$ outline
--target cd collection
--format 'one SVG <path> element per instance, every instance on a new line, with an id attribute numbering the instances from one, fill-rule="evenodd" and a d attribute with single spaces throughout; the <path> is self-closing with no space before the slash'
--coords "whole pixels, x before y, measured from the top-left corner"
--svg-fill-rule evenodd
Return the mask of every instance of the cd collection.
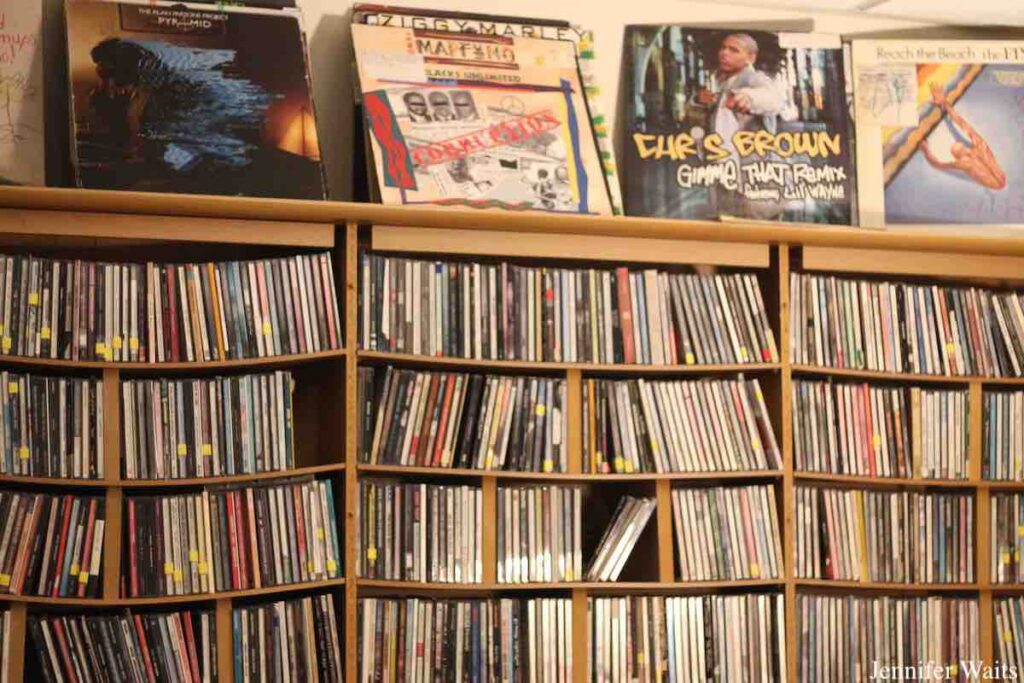
<path id="1" fill-rule="evenodd" d="M 250 486 L 218 487 L 183 495 L 127 496 L 127 566 L 123 568 L 125 589 L 129 597 L 176 595 L 249 589 L 339 578 L 343 559 L 337 528 L 338 514 L 331 480 L 291 480 Z"/>
<path id="2" fill-rule="evenodd" d="M 793 419 L 795 462 L 799 471 L 875 477 L 946 479 L 966 479 L 968 475 L 969 430 L 968 395 L 966 390 L 925 389 L 918 387 L 900 387 L 862 383 L 797 380 L 793 382 Z"/>
<path id="3" fill-rule="evenodd" d="M 340 320 L 330 253 L 324 252 L 285 258 L 194 264 L 143 264 L 70 261 L 20 256 L 0 256 L 0 322 L 3 326 L 0 353 L 43 358 L 88 361 L 150 362 L 209 361 L 308 353 L 341 348 Z"/>
<path id="4" fill-rule="evenodd" d="M 1014 583 L 1024 583 L 1024 565 L 1021 561 L 1021 552 L 1024 547 L 1024 495 L 1017 493 L 1005 493 L 993 492 L 990 501 L 990 577 L 992 582 L 1001 584 Z"/>
<path id="5" fill-rule="evenodd" d="M 985 289 L 846 279 L 828 275 L 792 273 L 790 278 L 792 347 L 791 359 L 794 363 L 840 368 L 950 376 L 1024 377 L 1024 299 L 1020 293 Z"/>
<path id="6" fill-rule="evenodd" d="M 126 610 L 121 615 L 43 615 L 29 617 L 29 630 L 38 650 L 47 681 L 92 680 L 100 682 L 172 680 L 179 681 L 211 681 L 216 679 L 216 644 L 214 615 L 210 611 L 139 614 Z"/>
<path id="7" fill-rule="evenodd" d="M 497 556 L 497 579 L 499 583 L 517 583 L 575 581 L 582 580 L 582 489 L 574 486 L 534 485 L 504 486 L 498 489 L 497 504 L 496 552 Z"/>
<path id="8" fill-rule="evenodd" d="M 756 681 L 779 683 L 789 680 L 787 676 L 784 602 L 782 595 L 748 594 L 680 597 L 642 596 L 589 598 L 591 682 L 600 683 L 635 681 L 642 683 L 661 681 Z"/>
<path id="9" fill-rule="evenodd" d="M 592 473 L 675 472 L 696 472 L 781 469 L 781 456 L 758 380 L 740 376 L 735 379 L 671 380 L 621 380 L 585 379 L 583 386 L 583 438 L 585 467 Z"/>
<path id="10" fill-rule="evenodd" d="M 0 379 L 0 474 L 23 476 L 96 479 L 104 479 L 103 408 L 103 380 L 23 374 L 1 371 Z"/>
<path id="11" fill-rule="evenodd" d="M 983 475 L 984 479 L 999 480 L 1024 481 L 1024 459 L 1020 458 L 1024 450 L 1024 391 L 986 391 L 984 395 L 983 452 Z"/>
<path id="12" fill-rule="evenodd" d="M 898 491 L 868 491 L 805 487 L 796 487 L 796 514 L 799 521 L 796 540 L 796 575 L 803 578 L 894 583 L 970 583 L 974 581 L 974 498 L 969 494 Z"/>
<path id="13" fill-rule="evenodd" d="M 167 479 L 248 474 L 288 469 L 294 467 L 292 416 L 292 378 L 289 372 L 280 371 L 266 374 L 184 380 L 162 379 L 129 380 L 122 383 L 122 420 L 124 432 L 124 474 L 126 479 Z"/>
<path id="14" fill-rule="evenodd" d="M 455 486 L 418 483 L 398 483 L 374 480 L 361 480 L 359 484 L 359 550 L 358 575 L 365 578 L 424 582 L 475 583 L 482 581 L 483 496 L 479 486 Z"/>
<path id="15" fill-rule="evenodd" d="M 617 507 L 600 540 L 586 571 L 586 580 L 594 582 L 603 581 L 617 581 L 656 507 L 656 498 L 625 496 L 620 499 Z"/>
<path id="16" fill-rule="evenodd" d="M 778 354 L 757 278 L 749 273 L 714 275 L 681 274 L 655 270 L 551 268 L 482 263 L 415 260 L 363 252 L 361 259 L 360 347 L 367 350 L 480 359 L 637 364 L 727 364 L 777 362 Z"/>
<path id="17" fill-rule="evenodd" d="M 879 675 L 880 671 L 919 672 L 927 666 L 928 676 L 911 675 L 907 678 L 948 679 L 962 681 L 972 680 L 964 667 L 965 663 L 980 664 L 979 613 L 977 600 L 934 596 L 911 598 L 884 596 L 874 597 L 797 594 L 797 618 L 798 680 L 817 683 L 868 680 Z"/>
<path id="18" fill-rule="evenodd" d="M 412 680 L 491 681 L 544 681 L 552 683 L 568 683 L 573 680 L 573 614 L 571 600 L 562 598 L 466 600 L 451 600 L 362 598 L 359 602 L 359 682 L 366 683 L 377 681 L 396 683 Z"/>
<path id="19" fill-rule="evenodd" d="M 679 580 L 696 581 L 781 578 L 782 574 L 782 545 L 774 486 L 748 486 L 743 487 L 677 488 L 672 491 L 672 503 L 679 568 Z"/>
<path id="20" fill-rule="evenodd" d="M 269 680 L 314 681 L 341 681 L 343 676 L 342 652 L 338 636 L 339 626 L 332 596 L 328 594 L 317 595 L 265 604 L 236 607 L 232 612 L 235 681 Z"/>
<path id="21" fill-rule="evenodd" d="M 372 464 L 528 471 L 564 472 L 567 468 L 565 447 L 566 421 L 566 383 L 564 379 L 419 371 L 388 366 L 382 373 L 375 367 L 360 367 L 359 372 L 362 461 Z"/>
<path id="22" fill-rule="evenodd" d="M 0 516 L 2 531 L 0 548 L 0 593 L 20 594 L 53 597 L 99 597 L 101 586 L 101 563 L 104 543 L 105 507 L 103 498 L 84 496 L 36 494 L 22 492 L 0 491 Z"/>
<path id="23" fill-rule="evenodd" d="M 1024 646 L 1024 598 L 1015 597 L 997 599 L 993 600 L 995 624 L 995 634 L 1003 636 L 993 638 L 995 645 L 995 653 L 997 660 L 1014 672 L 1020 672 L 1024 662 L 1024 657 L 1022 653 Z"/>

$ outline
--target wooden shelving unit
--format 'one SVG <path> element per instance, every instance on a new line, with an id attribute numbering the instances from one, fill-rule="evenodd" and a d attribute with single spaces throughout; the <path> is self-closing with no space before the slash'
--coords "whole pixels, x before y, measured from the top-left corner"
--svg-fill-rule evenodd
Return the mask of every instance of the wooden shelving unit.
<path id="1" fill-rule="evenodd" d="M 0 486 L 24 486 L 44 490 L 102 490 L 106 497 L 107 528 L 104 547 L 102 600 L 79 600 L 0 595 L 12 615 L 11 652 L 25 652 L 27 614 L 54 608 L 213 606 L 217 616 L 218 664 L 222 682 L 233 680 L 231 613 L 234 602 L 316 591 L 333 591 L 342 603 L 346 680 L 357 680 L 358 597 L 374 595 L 481 596 L 561 595 L 573 599 L 575 681 L 586 680 L 587 598 L 598 595 L 766 591 L 785 596 L 788 668 L 796 677 L 797 592 L 976 596 L 980 601 L 982 658 L 994 662 L 992 596 L 1020 594 L 1024 586 L 992 585 L 988 575 L 990 494 L 996 490 L 1024 490 L 1024 483 L 981 480 L 983 390 L 1024 386 L 1024 380 L 906 375 L 796 366 L 789 362 L 789 270 L 843 270 L 887 276 L 950 277 L 962 282 L 1024 284 L 1024 238 L 934 234 L 894 230 L 882 232 L 833 227 L 493 213 L 457 209 L 403 208 L 335 202 L 311 202 L 30 188 L 0 188 L 0 250 L 41 253 L 62 248 L 109 249 L 128 261 L 135 254 L 160 249 L 164 259 L 175 259 L 171 246 L 211 252 L 211 259 L 235 257 L 246 250 L 334 249 L 340 307 L 345 317 L 344 349 L 330 353 L 201 364 L 76 363 L 1 356 L 0 367 L 103 376 L 104 382 L 106 480 L 98 481 L 0 477 Z M 357 347 L 357 252 L 361 246 L 386 251 L 564 261 L 674 265 L 704 264 L 757 270 L 783 359 L 778 363 L 725 366 L 641 366 L 485 361 L 360 351 Z M 121 518 L 123 496 L 133 492 L 267 479 L 293 474 L 335 478 L 344 504 L 338 521 L 345 548 L 344 579 L 267 589 L 166 598 L 123 599 L 119 587 L 124 527 Z M 569 381 L 568 472 L 548 474 L 360 465 L 357 452 L 357 370 L 366 363 L 564 376 Z M 208 375 L 285 366 L 313 388 L 295 409 L 298 468 L 290 472 L 212 479 L 132 481 L 122 480 L 118 386 L 123 376 Z M 590 376 L 701 377 L 741 372 L 760 378 L 784 459 L 781 471 L 609 475 L 585 474 L 582 464 L 581 381 Z M 969 491 L 976 499 L 975 557 L 976 583 L 914 585 L 805 580 L 794 577 L 794 486 L 931 487 Z M 970 391 L 970 477 L 957 481 L 851 477 L 794 471 L 791 392 L 793 378 L 830 376 L 911 384 L 940 383 Z M 524 481 L 574 483 L 607 491 L 642 490 L 659 501 L 648 545 L 641 549 L 643 580 L 613 583 L 497 584 L 494 519 L 498 486 Z M 407 583 L 356 579 L 358 483 L 367 476 L 423 481 L 441 477 L 481 484 L 484 500 L 484 581 L 479 584 Z M 775 485 L 781 511 L 785 571 L 777 579 L 691 583 L 677 582 L 670 493 L 673 486 L 743 483 Z M 8 669 L 12 681 L 23 681 L 24 657 L 14 656 Z M 839 255 L 851 252 L 848 268 Z"/>

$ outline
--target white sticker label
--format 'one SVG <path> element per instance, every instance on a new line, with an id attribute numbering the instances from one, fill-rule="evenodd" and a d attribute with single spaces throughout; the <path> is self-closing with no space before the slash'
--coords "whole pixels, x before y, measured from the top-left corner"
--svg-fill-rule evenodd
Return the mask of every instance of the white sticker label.
<path id="1" fill-rule="evenodd" d="M 910 127 L 918 125 L 919 121 L 917 109 L 917 70 L 915 65 L 866 66 L 858 69 L 856 81 L 857 113 L 858 122 L 881 126 Z"/>
<path id="2" fill-rule="evenodd" d="M 359 55 L 359 65 L 366 75 L 375 80 L 420 83 L 424 81 L 425 75 L 425 66 L 423 56 L 418 54 L 384 54 L 377 52 L 366 51 Z"/>
<path id="3" fill-rule="evenodd" d="M 839 34 L 817 33 L 780 32 L 778 35 L 778 43 L 780 48 L 785 49 L 795 49 L 799 48 L 810 49 L 842 49 L 842 39 Z"/>

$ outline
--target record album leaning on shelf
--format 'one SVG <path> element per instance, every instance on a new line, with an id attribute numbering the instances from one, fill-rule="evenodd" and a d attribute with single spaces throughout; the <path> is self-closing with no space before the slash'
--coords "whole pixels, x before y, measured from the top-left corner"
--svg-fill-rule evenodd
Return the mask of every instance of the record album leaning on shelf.
<path id="1" fill-rule="evenodd" d="M 850 117 L 842 48 L 839 37 L 820 34 L 729 30 L 664 26 L 626 26 L 623 63 L 624 129 L 623 179 L 626 214 L 709 220 L 725 216 L 749 219 L 851 224 L 854 192 Z"/>
<path id="2" fill-rule="evenodd" d="M 154 1 L 143 4 L 89 0 L 69 0 L 66 4 L 72 116 L 72 154 L 78 187 L 190 193 L 324 199 L 325 193 L 303 29 L 297 10 L 206 6 Z"/>
<path id="3" fill-rule="evenodd" d="M 614 157 L 612 137 L 606 123 L 596 68 L 595 41 L 593 31 L 569 21 L 531 17 L 527 18 L 479 13 L 370 4 L 358 4 L 353 7 L 353 24 L 420 29 L 445 33 L 491 35 L 568 41 L 574 44 L 587 108 L 604 175 L 605 186 L 609 194 L 614 214 L 622 214 L 620 187 Z M 361 108 L 357 107 L 357 136 L 362 116 Z"/>
<path id="4" fill-rule="evenodd" d="M 854 40 L 852 50 L 855 87 L 858 147 L 857 162 L 861 224 L 870 227 L 903 224 L 1024 224 L 1024 148 L 1020 145 L 1024 126 L 1024 42 L 990 41 L 952 41 Z"/>
<path id="5" fill-rule="evenodd" d="M 611 214 L 612 207 L 589 118 L 574 46 L 571 42 L 494 35 L 466 34 L 354 24 L 352 28 L 365 120 L 371 145 L 379 197 L 386 204 L 446 204 L 570 213 Z"/>

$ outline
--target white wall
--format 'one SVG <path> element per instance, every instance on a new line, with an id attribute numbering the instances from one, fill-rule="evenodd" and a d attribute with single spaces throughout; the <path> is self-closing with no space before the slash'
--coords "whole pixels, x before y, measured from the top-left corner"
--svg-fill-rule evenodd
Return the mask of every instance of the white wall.
<path id="1" fill-rule="evenodd" d="M 813 18 L 815 31 L 848 33 L 920 27 L 919 23 L 849 14 L 770 9 L 758 6 L 756 0 L 745 6 L 690 0 L 628 0 L 617 2 L 606 0 L 520 0 L 513 4 L 494 0 L 389 0 L 391 4 L 416 7 L 564 19 L 584 25 L 595 32 L 597 64 L 602 105 L 613 127 L 618 84 L 623 30 L 626 24 L 671 22 L 682 23 L 729 22 L 736 23 Z M 349 197 L 351 180 L 352 120 L 351 95 L 353 87 L 349 28 L 352 2 L 348 0 L 297 0 L 304 14 L 308 34 L 320 137 L 332 196 L 343 199 Z"/>

